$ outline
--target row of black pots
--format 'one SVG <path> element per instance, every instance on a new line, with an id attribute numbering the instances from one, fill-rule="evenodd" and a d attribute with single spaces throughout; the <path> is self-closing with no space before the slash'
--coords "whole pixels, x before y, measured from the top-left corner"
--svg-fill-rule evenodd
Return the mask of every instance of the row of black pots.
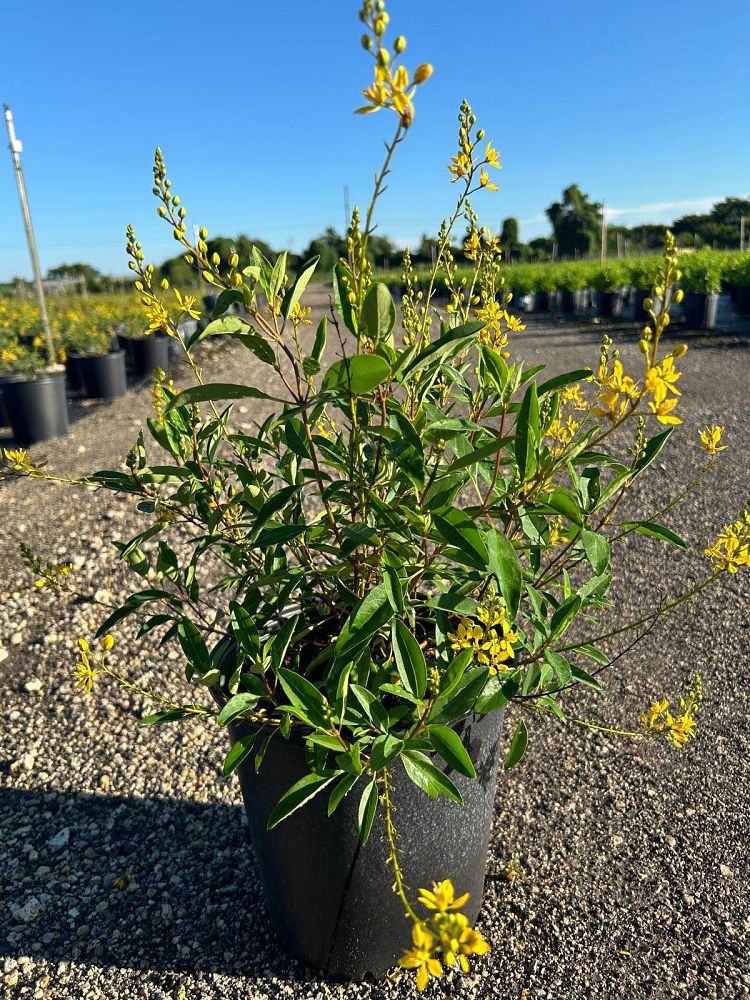
<path id="1" fill-rule="evenodd" d="M 545 312 L 582 313 L 588 310 L 591 299 L 590 289 L 577 291 L 566 290 L 533 292 L 525 294 L 523 306 L 527 312 Z M 689 328 L 716 329 L 719 297 L 715 294 L 690 293 L 685 294 L 682 303 L 683 318 Z M 625 289 L 596 291 L 594 301 L 596 313 L 600 318 L 610 318 L 621 315 L 630 293 Z M 650 318 L 643 303 L 653 294 L 644 290 L 636 290 L 634 302 L 634 317 L 637 322 L 644 323 Z M 738 289 L 747 292 L 746 310 L 750 315 L 750 289 Z M 740 307 L 740 296 L 738 296 L 738 309 L 742 311 Z"/>
<path id="2" fill-rule="evenodd" d="M 73 393 L 84 392 L 88 398 L 111 399 L 125 394 L 127 390 L 126 357 L 130 354 L 135 375 L 143 377 L 160 368 L 166 371 L 169 367 L 169 337 L 156 335 L 147 339 L 123 338 L 126 344 L 104 356 L 90 356 L 72 353 L 68 357 L 64 370 L 48 372 L 33 378 L 20 375 L 7 375 L 0 380 L 0 426 L 10 426 L 15 440 L 25 446 L 66 434 L 68 429 L 68 413 L 66 384 Z"/>

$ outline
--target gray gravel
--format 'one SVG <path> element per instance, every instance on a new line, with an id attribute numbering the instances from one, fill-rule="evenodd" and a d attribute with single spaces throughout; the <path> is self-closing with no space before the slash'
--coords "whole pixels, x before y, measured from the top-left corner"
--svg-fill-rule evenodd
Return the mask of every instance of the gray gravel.
<path id="1" fill-rule="evenodd" d="M 227 998 L 375 998 L 415 996 L 411 979 L 396 972 L 389 983 L 350 985 L 325 983 L 284 955 L 267 924 L 251 846 L 246 841 L 238 784 L 219 777 L 224 735 L 197 724 L 138 730 L 139 700 L 103 684 L 97 698 L 83 699 L 71 686 L 76 640 L 96 623 L 99 613 L 89 601 L 67 609 L 50 595 L 33 593 L 14 549 L 18 540 L 76 562 L 80 586 L 106 599 L 129 584 L 109 542 L 134 535 L 137 524 L 128 501 L 21 481 L 0 488 L 0 686 L 0 995 L 4 997 L 95 998 Z M 704 678 L 705 701 L 697 738 L 682 753 L 551 725 L 533 727 L 529 753 L 521 766 L 499 779 L 488 886 L 479 926 L 494 948 L 469 976 L 448 975 L 425 995 L 468 998 L 748 997 L 750 992 L 748 880 L 750 844 L 748 773 L 750 574 L 738 575 L 665 621 L 626 657 L 602 694 L 577 695 L 572 704 L 581 716 L 628 727 L 651 701 L 664 695 L 675 699 L 697 670 Z M 697 550 L 684 555 L 642 536 L 621 550 L 617 616 L 637 616 L 667 594 L 700 579 L 706 564 L 699 552 L 725 520 L 733 519 L 748 490 L 750 345 L 747 328 L 739 324 L 727 336 L 690 335 L 682 380 L 684 428 L 639 495 L 657 507 L 695 468 L 697 429 L 710 422 L 725 423 L 729 448 L 702 494 L 693 496 L 669 521 Z M 151 405 L 147 386 L 124 399 L 80 409 L 70 437 L 34 450 L 48 457 L 51 469 L 83 473 L 120 463 Z M 515 343 L 532 364 L 546 358 L 555 372 L 596 361 L 600 326 L 535 318 Z M 180 689 L 181 665 L 125 628 L 119 632 L 118 654 L 140 681 Z M 231 381 L 253 376 L 253 362 L 234 344 L 206 349 L 206 376 Z M 627 361 L 637 362 L 633 325 L 607 325 Z M 512 858 L 519 876 L 508 877 Z"/>

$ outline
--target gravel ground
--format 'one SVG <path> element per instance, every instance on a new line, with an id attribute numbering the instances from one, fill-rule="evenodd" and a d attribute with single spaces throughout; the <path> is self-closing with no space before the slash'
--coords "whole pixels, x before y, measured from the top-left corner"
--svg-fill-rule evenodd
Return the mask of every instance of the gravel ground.
<path id="1" fill-rule="evenodd" d="M 413 997 L 412 980 L 396 972 L 388 983 L 328 984 L 284 955 L 268 926 L 251 847 L 246 840 L 238 783 L 220 778 L 224 735 L 196 724 L 137 730 L 138 700 L 103 684 L 97 698 L 83 699 L 71 686 L 76 640 L 98 621 L 93 603 L 82 601 L 68 609 L 49 595 L 31 592 L 16 553 L 16 541 L 74 560 L 81 588 L 106 600 L 128 584 L 110 543 L 134 535 L 137 523 L 126 500 L 18 481 L 0 488 L 0 659 L 0 993 L 3 997 L 98 998 L 224 999 Z M 705 699 L 697 738 L 682 753 L 555 726 L 535 726 L 523 765 L 499 779 L 487 890 L 479 926 L 494 947 L 469 976 L 448 975 L 425 995 L 468 998 L 748 997 L 750 992 L 748 881 L 750 842 L 748 763 L 750 574 L 739 574 L 665 620 L 622 661 L 603 693 L 575 697 L 578 715 L 628 727 L 656 697 L 676 698 L 697 670 L 704 676 Z M 669 521 L 697 550 L 683 555 L 643 536 L 621 549 L 617 615 L 637 617 L 668 593 L 667 572 L 674 592 L 702 577 L 706 561 L 698 554 L 725 520 L 733 519 L 748 490 L 750 338 L 740 323 L 726 335 L 677 334 L 692 346 L 683 363 L 680 439 L 638 494 L 654 509 L 690 477 L 697 461 L 696 431 L 707 423 L 724 423 L 729 446 L 711 479 Z M 48 457 L 50 469 L 81 473 L 120 464 L 150 407 L 147 385 L 112 403 L 79 407 L 70 437 L 33 450 Z M 545 359 L 556 372 L 596 361 L 602 326 L 533 318 L 516 343 L 531 364 Z M 118 653 L 139 682 L 174 686 L 180 665 L 126 628 L 119 631 Z M 205 349 L 206 377 L 226 381 L 258 377 L 242 348 L 224 343 Z M 607 324 L 627 361 L 637 364 L 634 326 Z M 250 421 L 258 412 L 238 406 L 238 420 Z M 520 874 L 508 877 L 512 858 Z"/>

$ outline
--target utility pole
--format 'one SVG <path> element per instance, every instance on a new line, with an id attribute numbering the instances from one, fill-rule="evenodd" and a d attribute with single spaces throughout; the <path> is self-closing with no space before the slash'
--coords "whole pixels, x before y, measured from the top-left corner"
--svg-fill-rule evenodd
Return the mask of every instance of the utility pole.
<path id="1" fill-rule="evenodd" d="M 4 107 L 4 114 L 9 140 L 9 147 L 13 162 L 28 244 L 34 275 L 43 329 L 47 345 L 48 364 L 55 365 L 55 353 L 46 306 L 44 291 L 36 244 L 32 225 L 23 173 L 19 154 L 22 150 L 22 143 L 16 138 L 12 113 L 7 103 Z"/>
<path id="2" fill-rule="evenodd" d="M 601 219 L 601 243 L 600 264 L 603 265 L 607 256 L 607 232 L 606 209 L 606 202 L 602 202 Z"/>
<path id="3" fill-rule="evenodd" d="M 349 187 L 345 184 L 343 188 L 344 208 L 345 222 L 343 234 L 345 239 L 351 222 L 350 202 L 349 197 Z"/>

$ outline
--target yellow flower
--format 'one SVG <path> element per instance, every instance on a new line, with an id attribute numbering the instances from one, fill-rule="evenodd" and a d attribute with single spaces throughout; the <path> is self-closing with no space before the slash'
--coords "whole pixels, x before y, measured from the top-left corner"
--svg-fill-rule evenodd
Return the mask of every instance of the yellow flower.
<path id="1" fill-rule="evenodd" d="M 680 699 L 677 718 L 669 710 L 669 703 L 667 699 L 656 702 L 641 716 L 642 731 L 645 736 L 661 735 L 677 749 L 682 749 L 690 738 L 695 737 L 696 717 L 702 698 L 702 687 L 700 675 L 696 675 L 685 696 Z"/>
<path id="2" fill-rule="evenodd" d="M 480 185 L 490 191 L 498 191 L 498 184 L 490 182 L 489 174 L 485 170 L 481 169 L 480 172 Z"/>
<path id="3" fill-rule="evenodd" d="M 435 937 L 423 924 L 415 922 L 412 929 L 413 948 L 406 951 L 399 961 L 399 967 L 417 970 L 416 982 L 418 991 L 422 992 L 428 984 L 430 977 L 439 978 L 442 974 L 441 962 L 434 956 Z"/>
<path id="4" fill-rule="evenodd" d="M 470 894 L 466 893 L 456 900 L 454 886 L 450 880 L 444 880 L 438 883 L 433 883 L 432 890 L 419 889 L 419 901 L 429 909 L 444 911 L 459 909 L 467 903 Z"/>
<path id="5" fill-rule="evenodd" d="M 712 456 L 716 455 L 720 451 L 726 450 L 727 446 L 720 444 L 724 431 L 724 427 L 719 425 L 712 425 L 699 432 L 700 444 L 701 450 Z"/>
<path id="6" fill-rule="evenodd" d="M 311 325 L 312 321 L 308 318 L 312 310 L 310 306 L 301 306 L 299 302 L 297 302 L 289 313 L 289 317 L 296 329 L 300 324 Z"/>
<path id="7" fill-rule="evenodd" d="M 462 619 L 455 633 L 447 636 L 455 653 L 467 649 L 472 650 L 472 659 L 481 665 L 488 666 L 492 675 L 508 670 L 508 661 L 513 659 L 514 653 L 513 644 L 518 640 L 518 636 L 511 627 L 504 604 L 500 598 L 493 598 L 485 605 L 477 609 L 477 617 L 481 620 L 481 625 L 469 618 Z"/>
<path id="8" fill-rule="evenodd" d="M 660 403 L 653 402 L 649 402 L 649 410 L 657 417 L 658 422 L 669 425 L 678 425 L 682 423 L 681 419 L 676 416 L 671 412 L 677 404 L 677 398 L 664 399 Z"/>
<path id="9" fill-rule="evenodd" d="M 200 319 L 201 313 L 200 309 L 196 305 L 196 297 L 189 295 L 183 297 L 178 289 L 173 289 L 180 310 L 185 313 L 191 318 L 196 320 Z"/>
<path id="10" fill-rule="evenodd" d="M 474 954 L 484 955 L 490 951 L 490 946 L 479 932 L 469 926 L 465 915 L 458 913 L 440 913 L 435 918 L 434 922 L 446 966 L 451 966 L 458 963 L 463 972 L 467 973 L 471 970 L 467 956 Z"/>
<path id="11" fill-rule="evenodd" d="M 88 653 L 88 644 L 83 640 L 79 640 L 79 644 L 81 657 L 75 668 L 75 675 L 78 678 L 75 683 L 75 688 L 82 690 L 88 695 L 92 691 L 95 679 L 98 673 L 98 669 L 92 666 Z"/>
<path id="12" fill-rule="evenodd" d="M 582 389 L 580 383 L 575 383 L 563 388 L 560 394 L 560 402 L 564 404 L 568 403 L 578 410 L 585 410 L 587 405 L 582 393 Z"/>
<path id="13" fill-rule="evenodd" d="M 476 260 L 481 251 L 481 243 L 479 234 L 476 229 L 472 229 L 464 244 L 464 253 L 468 260 Z"/>
<path id="14" fill-rule="evenodd" d="M 24 449 L 12 449 L 2 448 L 2 454 L 3 460 L 11 467 L 12 471 L 29 474 L 37 471 L 37 467 L 33 460 Z"/>
<path id="15" fill-rule="evenodd" d="M 724 527 L 713 544 L 705 549 L 705 554 L 712 559 L 716 570 L 734 574 L 742 567 L 750 567 L 750 514 L 743 512 L 742 519 Z"/>
<path id="16" fill-rule="evenodd" d="M 497 169 L 501 169 L 500 154 L 492 145 L 492 141 L 488 141 L 485 153 L 485 160 L 489 166 Z"/>
<path id="17" fill-rule="evenodd" d="M 657 405 L 666 399 L 669 392 L 679 396 L 680 392 L 676 387 L 676 383 L 682 374 L 674 370 L 674 358 L 670 355 L 663 359 L 660 365 L 650 367 L 646 374 L 645 386 L 646 392 L 652 394 L 654 401 Z"/>
<path id="18" fill-rule="evenodd" d="M 454 183 L 461 178 L 468 176 L 473 168 L 473 163 L 471 158 L 467 153 L 460 151 L 456 156 L 452 158 L 451 162 L 448 167 L 449 171 L 453 176 L 450 181 Z"/>

